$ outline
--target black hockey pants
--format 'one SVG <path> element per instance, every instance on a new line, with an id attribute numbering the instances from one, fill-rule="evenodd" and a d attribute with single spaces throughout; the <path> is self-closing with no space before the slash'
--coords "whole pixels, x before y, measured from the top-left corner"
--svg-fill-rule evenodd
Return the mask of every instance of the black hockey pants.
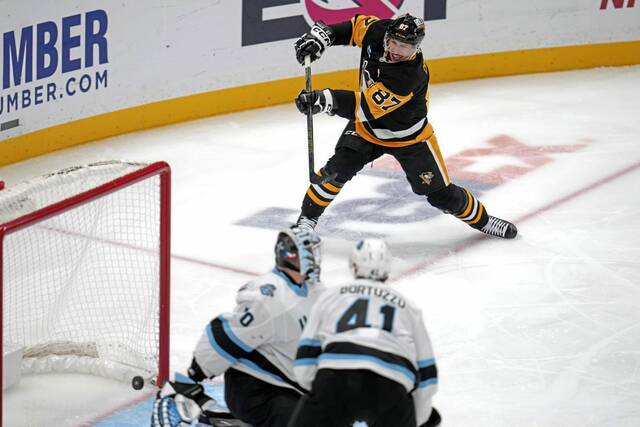
<path id="1" fill-rule="evenodd" d="M 426 196 L 429 203 L 436 208 L 448 213 L 452 213 L 464 222 L 476 229 L 482 228 L 488 220 L 488 215 L 484 208 L 471 192 L 451 182 L 435 136 L 434 134 L 426 141 L 403 147 L 387 147 L 370 143 L 359 136 L 355 131 L 355 123 L 349 122 L 338 141 L 334 154 L 320 171 L 321 176 L 330 176 L 335 174 L 335 179 L 323 184 L 310 184 L 302 203 L 301 215 L 317 221 L 324 211 L 338 195 L 346 183 L 350 180 L 367 164 L 385 154 L 391 155 L 399 162 L 414 193 L 419 195 Z"/>
<path id="2" fill-rule="evenodd" d="M 285 427 L 294 411 L 298 401 L 301 397 L 299 393 L 289 389 L 272 385 L 230 367 L 224 374 L 225 384 L 225 400 L 231 414 L 238 419 L 247 423 L 254 427 Z"/>
<path id="3" fill-rule="evenodd" d="M 416 427 L 415 411 L 412 398 L 403 386 L 396 382 L 366 370 L 337 370 L 321 369 L 317 373 L 310 393 L 301 398 L 288 427 L 349 427 L 356 421 L 365 421 L 369 427 Z"/>

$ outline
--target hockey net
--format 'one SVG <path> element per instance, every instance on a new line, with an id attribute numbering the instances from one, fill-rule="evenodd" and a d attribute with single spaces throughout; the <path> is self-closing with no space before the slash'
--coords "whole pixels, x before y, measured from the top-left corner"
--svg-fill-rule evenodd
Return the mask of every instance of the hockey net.
<path id="1" fill-rule="evenodd" d="M 170 169 L 166 163 L 143 164 L 131 162 L 110 161 L 69 168 L 0 190 L 0 275 L 3 349 L 10 346 L 23 348 L 22 373 L 57 372 L 89 373 L 129 381 L 136 375 L 162 384 L 168 373 L 169 325 L 169 239 Z"/>

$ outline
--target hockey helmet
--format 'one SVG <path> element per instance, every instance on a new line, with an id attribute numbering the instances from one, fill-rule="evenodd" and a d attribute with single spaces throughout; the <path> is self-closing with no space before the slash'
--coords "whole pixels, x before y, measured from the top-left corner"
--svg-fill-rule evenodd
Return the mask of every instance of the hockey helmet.
<path id="1" fill-rule="evenodd" d="M 393 20 L 388 27 L 385 34 L 385 41 L 390 38 L 417 47 L 420 45 L 425 36 L 425 27 L 424 20 L 413 16 L 409 14 L 405 14 Z"/>
<path id="2" fill-rule="evenodd" d="M 391 253 L 385 241 L 380 239 L 364 239 L 359 242 L 353 250 L 349 259 L 350 268 L 354 277 L 381 281 L 385 281 L 389 276 L 391 260 Z"/>
<path id="3" fill-rule="evenodd" d="M 308 276 L 312 270 L 319 273 L 319 267 L 321 260 L 321 244 L 320 237 L 312 230 L 307 230 L 295 225 L 279 232 L 276 243 L 275 250 L 275 262 L 278 267 L 287 268 L 300 272 L 304 276 Z"/>

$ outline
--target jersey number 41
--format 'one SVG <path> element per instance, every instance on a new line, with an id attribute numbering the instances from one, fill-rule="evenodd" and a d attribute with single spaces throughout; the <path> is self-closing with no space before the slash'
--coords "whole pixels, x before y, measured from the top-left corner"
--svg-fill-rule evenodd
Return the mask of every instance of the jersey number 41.
<path id="1" fill-rule="evenodd" d="M 393 327 L 393 323 L 395 314 L 395 307 L 390 305 L 384 305 L 380 307 L 381 321 L 379 324 L 372 325 L 367 322 L 368 312 L 370 300 L 368 299 L 362 298 L 357 300 L 346 309 L 344 313 L 337 322 L 337 332 L 343 332 L 358 328 L 363 328 L 376 327 L 391 332 Z"/>

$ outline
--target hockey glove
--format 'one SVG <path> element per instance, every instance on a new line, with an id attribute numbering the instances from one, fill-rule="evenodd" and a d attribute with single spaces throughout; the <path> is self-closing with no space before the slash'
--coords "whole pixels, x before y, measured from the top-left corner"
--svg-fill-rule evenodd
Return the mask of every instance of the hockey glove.
<path id="1" fill-rule="evenodd" d="M 190 426 L 192 422 L 195 418 L 188 414 L 184 414 L 182 410 L 178 408 L 178 404 L 174 397 L 157 398 L 154 404 L 150 427 L 185 427 Z"/>
<path id="2" fill-rule="evenodd" d="M 298 109 L 301 113 L 306 114 L 311 107 L 312 114 L 315 114 L 325 112 L 330 115 L 333 115 L 333 96 L 330 89 L 323 89 L 325 90 L 307 92 L 306 90 L 302 90 L 295 100 L 295 103 Z"/>
<path id="3" fill-rule="evenodd" d="M 336 37 L 334 30 L 330 27 L 326 25 L 321 21 L 317 21 L 311 28 L 309 32 L 301 36 L 295 43 L 296 60 L 302 65 L 304 64 L 304 58 L 309 55 L 311 62 L 320 58 L 325 49 L 332 45 Z"/>
<path id="4" fill-rule="evenodd" d="M 203 410 L 216 404 L 215 400 L 206 395 L 204 391 L 204 387 L 184 375 L 176 374 L 175 382 L 167 381 L 157 395 L 154 405 L 151 420 L 151 427 L 183 427 L 190 426 L 193 421 L 197 420 Z"/>

